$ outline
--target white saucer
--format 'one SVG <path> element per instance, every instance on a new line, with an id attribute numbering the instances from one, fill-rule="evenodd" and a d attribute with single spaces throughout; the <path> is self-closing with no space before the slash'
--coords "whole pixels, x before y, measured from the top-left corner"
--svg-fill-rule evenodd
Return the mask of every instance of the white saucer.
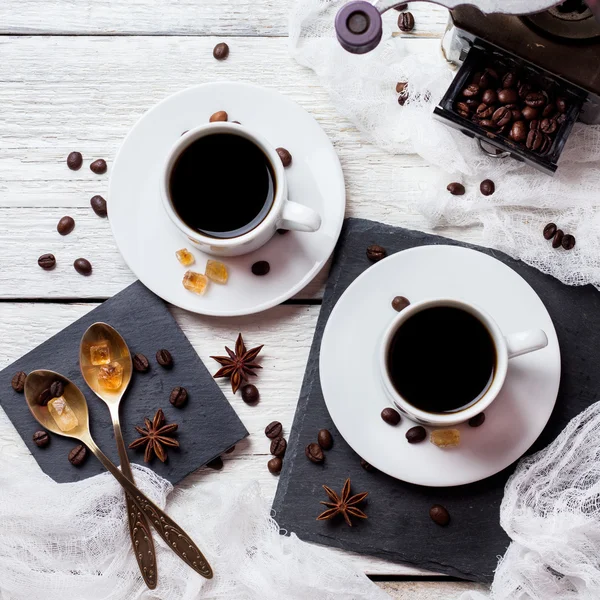
<path id="1" fill-rule="evenodd" d="M 200 314 L 223 316 L 251 314 L 270 308 L 290 298 L 308 284 L 325 264 L 336 244 L 343 222 L 345 207 L 345 184 L 339 160 L 330 141 L 313 117 L 298 105 L 275 91 L 246 84 L 229 82 L 198 85 L 170 96 L 148 111 L 136 124 L 123 142 L 111 171 L 109 194 L 109 217 L 116 243 L 129 267 L 149 289 L 172 304 Z M 267 245 L 251 254 L 222 261 L 229 267 L 230 277 L 227 286 L 211 285 L 204 296 L 198 296 L 184 289 L 181 282 L 186 269 L 176 261 L 175 251 L 185 246 L 194 252 L 198 272 L 203 272 L 207 256 L 192 247 L 170 221 L 161 204 L 159 190 L 159 175 L 168 150 L 183 132 L 208 121 L 210 115 L 219 110 L 227 110 L 230 120 L 236 120 L 260 133 L 275 147 L 283 146 L 293 154 L 293 163 L 287 170 L 290 200 L 310 206 L 322 215 L 322 226 L 318 232 L 277 234 Z M 271 266 L 270 274 L 260 277 L 251 274 L 250 266 L 258 260 L 267 260 Z M 231 176 L 236 176 L 233 163 Z"/>
<path id="2" fill-rule="evenodd" d="M 552 321 L 543 303 L 527 282 L 505 264 L 480 252 L 455 246 L 425 246 L 397 253 L 372 266 L 351 284 L 338 301 L 329 318 L 322 339 L 320 359 L 320 379 L 325 402 L 337 429 L 358 455 L 388 475 L 411 483 L 428 486 L 454 486 L 478 481 L 499 472 L 522 456 L 536 440 L 546 425 L 556 401 L 561 373 L 559 344 Z M 460 424 L 461 442 L 458 448 L 440 449 L 427 441 L 412 445 L 406 441 L 405 432 L 416 424 L 404 418 L 396 428 L 387 424 L 380 417 L 381 410 L 389 405 L 379 378 L 377 360 L 379 344 L 385 329 L 397 313 L 391 308 L 391 300 L 399 294 L 413 302 L 433 297 L 450 297 L 474 303 L 489 312 L 505 334 L 541 327 L 550 340 L 546 349 L 510 360 L 506 383 L 499 396 L 487 410 L 485 423 L 477 429 Z"/>

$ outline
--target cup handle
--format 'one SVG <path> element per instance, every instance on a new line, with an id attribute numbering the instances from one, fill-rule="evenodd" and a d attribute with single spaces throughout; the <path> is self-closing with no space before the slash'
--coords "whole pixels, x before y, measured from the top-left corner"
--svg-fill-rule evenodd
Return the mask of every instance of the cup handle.
<path id="1" fill-rule="evenodd" d="M 284 204 L 280 223 L 278 228 L 293 230 L 304 232 L 315 232 L 321 227 L 321 216 L 316 212 L 310 208 L 292 201 L 286 201 Z"/>
<path id="2" fill-rule="evenodd" d="M 544 331 L 540 329 L 535 329 L 509 335 L 505 337 L 508 354 L 509 359 L 516 357 L 545 348 L 548 344 L 548 339 Z"/>

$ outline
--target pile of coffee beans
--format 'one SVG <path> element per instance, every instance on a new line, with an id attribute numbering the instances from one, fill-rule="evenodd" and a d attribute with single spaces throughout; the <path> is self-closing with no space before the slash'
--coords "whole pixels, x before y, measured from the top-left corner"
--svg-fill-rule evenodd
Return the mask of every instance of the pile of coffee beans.
<path id="1" fill-rule="evenodd" d="M 572 250 L 576 244 L 576 240 L 574 236 L 570 234 L 565 234 L 563 230 L 558 228 L 555 223 L 549 223 L 544 227 L 543 234 L 545 239 L 552 242 L 552 247 L 556 249 L 561 247 L 565 250 Z"/>
<path id="2" fill-rule="evenodd" d="M 287 443 L 283 436 L 283 429 L 282 424 L 278 421 L 274 421 L 265 426 L 265 435 L 271 440 L 270 451 L 274 457 L 268 461 L 267 465 L 269 472 L 275 475 L 280 473 L 283 462 L 283 458 L 287 449 Z"/>
<path id="3" fill-rule="evenodd" d="M 516 144 L 540 155 L 545 155 L 550 151 L 557 133 L 566 120 L 569 105 L 566 99 L 554 90 L 544 89 L 536 83 L 533 77 L 506 65 L 495 64 L 476 72 L 468 81 L 459 94 L 454 106 L 457 113 L 488 131 L 506 138 Z"/>

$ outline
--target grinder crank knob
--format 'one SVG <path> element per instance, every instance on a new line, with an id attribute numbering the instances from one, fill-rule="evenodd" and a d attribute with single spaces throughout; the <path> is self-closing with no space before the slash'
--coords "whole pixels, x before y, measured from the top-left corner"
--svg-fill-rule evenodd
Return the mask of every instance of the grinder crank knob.
<path id="1" fill-rule="evenodd" d="M 365 0 L 355 0 L 341 7 L 336 16 L 335 27 L 338 40 L 344 49 L 351 53 L 358 54 L 363 54 L 371 51 L 379 44 L 382 38 L 382 18 L 377 8 Z"/>

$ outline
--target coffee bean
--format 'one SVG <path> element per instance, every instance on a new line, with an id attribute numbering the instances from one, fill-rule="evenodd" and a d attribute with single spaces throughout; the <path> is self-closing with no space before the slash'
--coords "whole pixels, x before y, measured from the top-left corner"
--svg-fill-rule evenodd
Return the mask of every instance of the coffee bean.
<path id="1" fill-rule="evenodd" d="M 26 378 L 27 377 L 26 373 L 22 371 L 17 371 L 13 376 L 11 381 L 11 385 L 14 391 L 21 393 L 24 391 L 24 387 Z"/>
<path id="2" fill-rule="evenodd" d="M 65 236 L 72 232 L 75 226 L 75 222 L 73 218 L 69 216 L 63 216 L 59 221 L 57 225 L 57 230 L 59 234 Z"/>
<path id="3" fill-rule="evenodd" d="M 282 147 L 280 147 L 276 149 L 276 151 L 279 156 L 284 167 L 288 167 L 291 165 L 292 161 L 292 156 L 290 152 L 286 149 Z"/>
<path id="4" fill-rule="evenodd" d="M 576 241 L 574 236 L 570 234 L 565 234 L 562 239 L 561 244 L 564 250 L 570 250 L 574 248 L 576 244 Z"/>
<path id="5" fill-rule="evenodd" d="M 527 129 L 526 125 L 524 121 L 518 121 L 513 124 L 509 134 L 509 137 L 513 140 L 517 142 L 521 142 L 525 140 L 527 135 Z"/>
<path id="6" fill-rule="evenodd" d="M 398 104 L 403 107 L 409 98 L 409 94 L 406 92 L 404 92 L 400 94 L 398 98 Z"/>
<path id="7" fill-rule="evenodd" d="M 486 89 L 483 94 L 481 100 L 482 98 L 482 102 L 488 105 L 492 105 L 496 103 L 498 99 L 498 97 L 496 91 L 492 89 Z"/>
<path id="8" fill-rule="evenodd" d="M 405 437 L 409 443 L 413 444 L 421 442 L 426 439 L 427 433 L 424 427 L 420 426 L 416 426 L 411 428 L 406 432 Z"/>
<path id="9" fill-rule="evenodd" d="M 544 228 L 543 233 L 544 238 L 547 240 L 551 240 L 554 236 L 557 230 L 557 228 L 556 224 L 552 223 L 548 223 Z"/>
<path id="10" fill-rule="evenodd" d="M 397 5 L 393 8 L 397 11 L 401 12 L 407 9 L 408 8 L 408 4 L 406 3 L 404 3 L 402 4 Z"/>
<path id="11" fill-rule="evenodd" d="M 387 256 L 387 250 L 381 246 L 375 244 L 369 246 L 366 251 L 366 255 L 368 259 L 372 262 L 377 262 L 383 259 Z"/>
<path id="12" fill-rule="evenodd" d="M 479 123 L 482 127 L 489 128 L 496 128 L 496 123 L 494 122 L 490 119 L 483 119 L 479 121 Z"/>
<path id="13" fill-rule="evenodd" d="M 392 408 L 388 407 L 382 410 L 381 414 L 381 418 L 387 423 L 394 426 L 399 424 L 401 419 L 400 414 Z"/>
<path id="14" fill-rule="evenodd" d="M 551 134 L 555 133 L 558 128 L 557 122 L 553 119 L 544 118 L 540 123 L 540 130 L 547 134 Z"/>
<path id="15" fill-rule="evenodd" d="M 48 403 L 53 397 L 50 388 L 45 388 L 40 394 L 38 398 L 38 404 L 41 406 L 46 406 Z"/>
<path id="16" fill-rule="evenodd" d="M 538 119 L 534 119 L 529 122 L 529 126 L 530 130 L 538 130 L 540 125 L 540 121 Z"/>
<path id="17" fill-rule="evenodd" d="M 47 432 L 43 431 L 38 431 L 34 433 L 32 438 L 34 443 L 39 447 L 46 447 L 50 442 L 50 437 Z"/>
<path id="18" fill-rule="evenodd" d="M 150 365 L 148 360 L 146 356 L 140 353 L 134 355 L 132 362 L 133 362 L 133 367 L 137 372 L 144 373 L 148 371 Z"/>
<path id="19" fill-rule="evenodd" d="M 209 121 L 210 122 L 226 122 L 228 119 L 228 115 L 226 111 L 217 111 L 210 116 Z"/>
<path id="20" fill-rule="evenodd" d="M 526 147 L 530 150 L 538 150 L 542 144 L 543 140 L 543 134 L 538 130 L 531 130 L 527 136 L 526 143 Z"/>
<path id="21" fill-rule="evenodd" d="M 329 430 L 323 429 L 318 432 L 317 440 L 320 447 L 324 450 L 330 450 L 333 445 L 333 438 Z"/>
<path id="22" fill-rule="evenodd" d="M 514 108 L 516 109 L 511 109 L 511 112 L 513 121 L 517 121 L 522 119 L 522 113 L 520 109 L 518 109 Z"/>
<path id="23" fill-rule="evenodd" d="M 553 103 L 548 103 L 543 109 L 542 113 L 542 117 L 547 118 L 549 118 L 553 116 L 556 111 L 556 105 Z"/>
<path id="24" fill-rule="evenodd" d="M 270 473 L 275 475 L 280 473 L 282 468 L 283 463 L 282 459 L 278 457 L 274 457 L 268 461 L 267 466 Z"/>
<path id="25" fill-rule="evenodd" d="M 492 117 L 495 111 L 495 106 L 489 106 L 485 103 L 481 103 L 477 108 L 476 113 L 477 117 L 483 119 L 487 119 Z"/>
<path id="26" fill-rule="evenodd" d="M 188 399 L 188 395 L 187 390 L 183 387 L 177 386 L 171 391 L 169 400 L 172 405 L 177 408 L 181 408 L 184 404 L 185 405 Z"/>
<path id="27" fill-rule="evenodd" d="M 566 100 L 563 98 L 557 98 L 556 101 L 556 107 L 559 113 L 566 113 L 568 107 L 567 104 Z"/>
<path id="28" fill-rule="evenodd" d="M 265 427 L 265 434 L 268 438 L 273 439 L 277 438 L 282 436 L 283 429 L 281 423 L 277 421 L 273 421 Z"/>
<path id="29" fill-rule="evenodd" d="M 537 118 L 538 116 L 538 110 L 535 108 L 529 106 L 525 106 L 522 110 L 522 115 L 524 119 L 530 121 Z"/>
<path id="30" fill-rule="evenodd" d="M 552 247 L 556 249 L 560 247 L 561 247 L 563 238 L 564 237 L 564 233 L 561 229 L 557 229 L 555 233 L 554 237 L 552 241 Z"/>
<path id="31" fill-rule="evenodd" d="M 405 32 L 409 32 L 413 30 L 415 25 L 415 20 L 413 15 L 409 12 L 405 12 L 399 15 L 398 22 L 398 26 L 401 31 Z"/>
<path id="32" fill-rule="evenodd" d="M 502 84 L 503 88 L 512 88 L 516 86 L 518 82 L 518 78 L 516 72 L 508 71 L 502 79 Z"/>
<path id="33" fill-rule="evenodd" d="M 64 392 L 64 385 L 62 381 L 56 380 L 51 384 L 50 389 L 51 397 L 54 398 L 58 398 L 62 396 Z"/>
<path id="34" fill-rule="evenodd" d="M 213 57 L 218 60 L 225 60 L 229 55 L 229 47 L 227 43 L 222 42 L 216 45 L 213 50 Z"/>
<path id="35" fill-rule="evenodd" d="M 457 114 L 465 118 L 469 118 L 470 114 L 470 113 L 463 110 L 458 109 L 457 112 Z"/>
<path id="36" fill-rule="evenodd" d="M 372 465 L 363 459 L 361 459 L 360 464 L 363 469 L 368 472 L 371 472 L 377 470 Z"/>
<path id="37" fill-rule="evenodd" d="M 56 264 L 56 260 L 53 254 L 48 253 L 43 255 L 38 258 L 38 264 L 42 269 L 47 270 L 51 270 L 55 268 Z"/>
<path id="38" fill-rule="evenodd" d="M 281 459 L 285 454 L 287 448 L 287 444 L 286 440 L 282 437 L 277 438 L 273 439 L 270 446 L 270 450 L 271 454 Z"/>
<path id="39" fill-rule="evenodd" d="M 505 107 L 500 107 L 494 112 L 492 116 L 492 120 L 498 127 L 502 127 L 507 124 L 512 120 L 512 112 L 509 108 Z"/>
<path id="40" fill-rule="evenodd" d="M 312 443 L 305 447 L 305 455 L 311 462 L 316 463 L 321 463 L 325 460 L 325 456 L 320 446 L 316 443 Z"/>
<path id="41" fill-rule="evenodd" d="M 480 414 L 476 415 L 470 419 L 469 418 L 468 425 L 471 427 L 475 428 L 480 426 L 484 423 L 485 419 L 485 414 L 483 413 L 478 413 Z"/>
<path id="42" fill-rule="evenodd" d="M 450 516 L 446 508 L 438 504 L 431 506 L 429 513 L 431 519 L 438 525 L 443 526 L 447 526 L 450 521 Z"/>
<path id="43" fill-rule="evenodd" d="M 242 398 L 245 403 L 252 404 L 258 402 L 259 398 L 259 392 L 256 386 L 252 384 L 246 384 L 242 389 Z"/>
<path id="44" fill-rule="evenodd" d="M 87 276 L 92 275 L 92 265 L 87 259 L 83 258 L 79 258 L 74 261 L 74 267 L 77 272 L 82 275 Z"/>
<path id="45" fill-rule="evenodd" d="M 90 170 L 96 174 L 102 174 L 106 173 L 107 169 L 107 164 L 105 160 L 103 159 L 97 159 L 90 164 Z"/>
<path id="46" fill-rule="evenodd" d="M 512 88 L 502 89 L 498 92 L 498 101 L 503 104 L 508 104 L 517 102 L 518 98 L 518 95 L 516 90 Z"/>
<path id="47" fill-rule="evenodd" d="M 168 350 L 164 349 L 160 349 L 156 354 L 156 360 L 160 366 L 165 367 L 163 368 L 169 369 L 173 367 L 173 359 L 171 354 Z"/>
<path id="48" fill-rule="evenodd" d="M 531 92 L 525 97 L 524 102 L 529 106 L 535 108 L 540 108 L 546 104 L 546 95 L 542 92 Z"/>
<path id="49" fill-rule="evenodd" d="M 83 158 L 81 152 L 71 152 L 67 158 L 67 164 L 68 168 L 75 171 L 80 169 L 83 163 Z"/>
<path id="50" fill-rule="evenodd" d="M 487 180 L 483 180 L 480 184 L 480 192 L 485 196 L 489 196 L 495 193 L 495 185 L 493 181 L 489 179 L 485 179 Z"/>
<path id="51" fill-rule="evenodd" d="M 88 451 L 86 445 L 80 444 L 71 450 L 68 456 L 68 459 L 71 464 L 75 466 L 80 466 L 85 460 L 87 456 Z"/>
<path id="52" fill-rule="evenodd" d="M 480 91 L 479 85 L 475 84 L 471 84 L 462 90 L 462 95 L 467 98 L 472 98 L 479 95 Z"/>
<path id="53" fill-rule="evenodd" d="M 405 297 L 403 296 L 396 296 L 392 301 L 391 305 L 393 309 L 399 312 L 410 305 L 410 301 Z"/>
<path id="54" fill-rule="evenodd" d="M 107 217 L 107 204 L 105 199 L 100 195 L 96 195 L 91 198 L 90 203 L 91 206 L 96 215 L 100 217 Z"/>
<path id="55" fill-rule="evenodd" d="M 456 182 L 451 182 L 453 183 L 448 184 L 447 189 L 452 195 L 464 195 L 466 190 L 464 186 L 460 183 Z"/>
<path id="56" fill-rule="evenodd" d="M 405 92 L 408 86 L 408 82 L 398 82 L 396 85 L 396 93 L 401 94 Z"/>
<path id="57" fill-rule="evenodd" d="M 254 275 L 259 276 L 263 276 L 268 274 L 270 270 L 270 266 L 269 262 L 265 261 L 258 261 L 252 265 L 251 270 Z"/>
<path id="58" fill-rule="evenodd" d="M 210 468 L 214 470 L 221 470 L 224 466 L 222 458 L 219 456 L 212 460 L 207 463 L 206 462 L 206 467 Z"/>
<path id="59" fill-rule="evenodd" d="M 464 100 L 464 103 L 468 106 L 470 110 L 476 110 L 476 109 L 480 103 L 476 98 L 468 98 Z"/>
<path id="60" fill-rule="evenodd" d="M 457 102 L 456 107 L 459 112 L 467 113 L 467 116 L 470 111 L 470 109 L 466 102 Z"/>
<path id="61" fill-rule="evenodd" d="M 532 85 L 528 83 L 524 83 L 519 86 L 518 91 L 519 99 L 520 97 L 523 101 L 527 95 L 532 91 Z"/>

